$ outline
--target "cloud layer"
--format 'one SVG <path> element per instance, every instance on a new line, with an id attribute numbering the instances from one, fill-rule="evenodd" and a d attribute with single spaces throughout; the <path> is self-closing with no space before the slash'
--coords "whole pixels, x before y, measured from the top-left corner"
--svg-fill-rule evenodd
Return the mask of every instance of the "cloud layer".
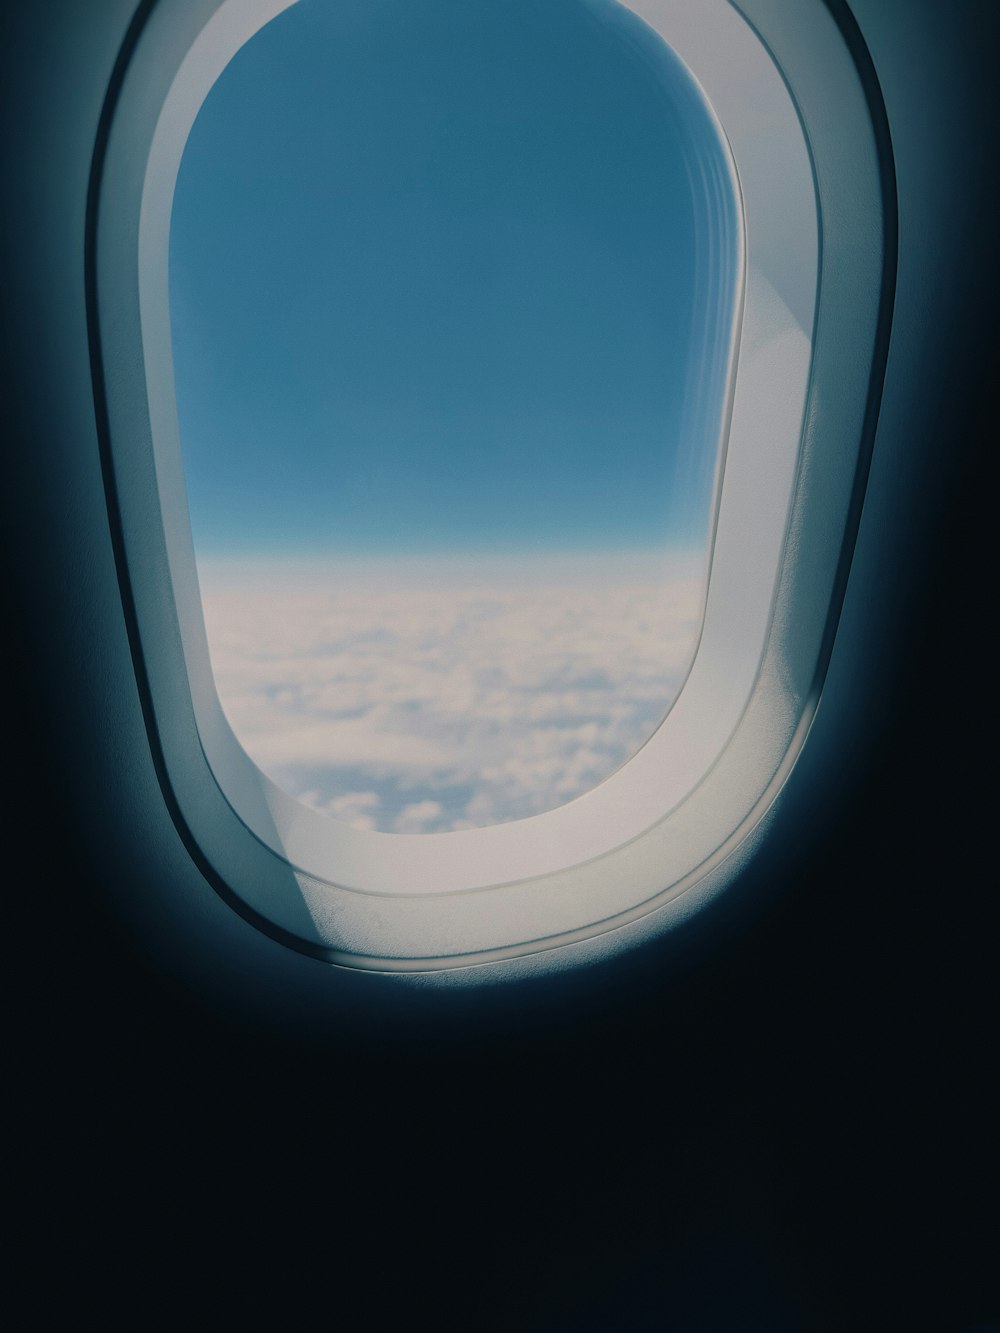
<path id="1" fill-rule="evenodd" d="M 212 664 L 220 699 L 236 735 L 259 767 L 290 794 L 321 811 L 360 828 L 413 833 L 476 827 L 520 818 L 564 804 L 607 778 L 649 738 L 674 700 L 693 658 L 704 601 L 704 575 L 694 563 L 661 558 L 613 562 L 589 560 L 432 567 L 203 563 L 199 569 Z"/>

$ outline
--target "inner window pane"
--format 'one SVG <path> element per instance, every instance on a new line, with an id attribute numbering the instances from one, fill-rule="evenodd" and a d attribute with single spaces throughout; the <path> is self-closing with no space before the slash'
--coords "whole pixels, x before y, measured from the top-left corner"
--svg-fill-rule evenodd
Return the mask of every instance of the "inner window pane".
<path id="1" fill-rule="evenodd" d="M 552 809 L 603 781 L 650 737 L 676 697 L 694 655 L 703 612 L 738 281 L 738 210 L 719 133 L 691 77 L 662 41 L 625 8 L 600 0 L 300 0 L 244 45 L 213 87 L 194 125 L 179 172 L 171 227 L 170 295 L 180 436 L 213 672 L 225 713 L 251 758 L 294 797 L 362 828 L 412 833 L 482 826 Z"/>

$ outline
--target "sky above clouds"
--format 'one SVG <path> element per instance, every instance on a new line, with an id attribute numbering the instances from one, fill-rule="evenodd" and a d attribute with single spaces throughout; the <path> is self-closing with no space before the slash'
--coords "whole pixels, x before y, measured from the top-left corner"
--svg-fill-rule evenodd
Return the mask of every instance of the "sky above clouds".
<path id="1" fill-rule="evenodd" d="M 630 12 L 609 0 L 299 0 L 242 47 L 216 83 L 195 122 L 179 172 L 171 227 L 170 300 L 181 445 L 213 667 L 223 705 L 250 757 L 296 797 L 361 827 L 414 833 L 513 819 L 566 802 L 609 775 L 650 736 L 684 680 L 700 621 L 737 274 L 737 215 L 721 146 L 697 88 L 671 51 Z"/>
<path id="2" fill-rule="evenodd" d="M 724 169 L 722 147 L 692 79 L 662 41 L 630 12 L 607 0 L 300 0 L 257 33 L 224 70 L 197 116 L 179 170 L 171 225 L 170 294 L 180 427 L 196 547 L 203 552 L 632 548 L 703 543 L 709 517 L 725 376 L 724 351 L 735 282 L 736 204 L 723 190 L 705 191 Z"/>

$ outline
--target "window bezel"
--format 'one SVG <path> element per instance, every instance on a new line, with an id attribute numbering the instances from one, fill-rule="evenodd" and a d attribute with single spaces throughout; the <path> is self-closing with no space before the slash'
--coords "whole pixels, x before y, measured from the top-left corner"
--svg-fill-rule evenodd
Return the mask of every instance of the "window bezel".
<path id="1" fill-rule="evenodd" d="M 318 956 L 375 968 L 440 968 L 486 957 L 515 955 L 590 935 L 670 904 L 683 916 L 720 883 L 716 872 L 754 829 L 794 762 L 818 700 L 824 642 L 862 443 L 871 355 L 843 355 L 843 344 L 814 331 L 812 361 L 801 373 L 801 392 L 774 397 L 775 379 L 751 385 L 762 410 L 777 403 L 793 420 L 782 493 L 771 475 L 773 560 L 757 582 L 757 641 L 743 664 L 749 675 L 729 717 L 702 701 L 693 716 L 713 719 L 725 734 L 697 779 L 678 794 L 664 793 L 649 744 L 620 771 L 627 783 L 595 789 L 600 801 L 616 800 L 622 820 L 611 830 L 579 801 L 530 820 L 457 835 L 363 835 L 353 865 L 344 857 L 332 872 L 323 842 L 330 822 L 261 782 L 225 722 L 211 679 L 189 532 L 173 400 L 165 262 L 170 194 L 190 120 L 232 50 L 283 7 L 282 0 L 202 0 L 196 5 L 160 0 L 135 48 L 112 125 L 102 183 L 97 262 L 101 342 L 106 366 L 112 457 L 129 580 L 163 770 L 184 822 L 209 863 L 263 928 Z M 851 60 L 826 9 L 816 0 L 806 23 L 813 79 L 808 96 L 827 110 L 809 126 L 785 64 L 772 66 L 802 138 L 804 165 L 819 201 L 824 243 L 816 248 L 823 310 L 839 291 L 842 318 L 854 325 L 853 349 L 873 347 L 882 248 L 851 254 L 860 231 L 868 242 L 880 217 L 877 160 L 866 106 Z M 701 81 L 705 72 L 683 48 L 686 7 L 671 0 L 639 0 L 628 7 L 656 25 L 679 24 L 664 34 Z M 537 822 L 544 859 L 505 875 L 489 844 L 524 843 L 524 824 Z M 430 847 L 437 838 L 483 846 L 479 869 L 460 851 L 448 882 Z M 388 879 L 363 845 L 373 837 L 402 847 L 397 880 Z M 725 116 L 746 202 L 753 183 L 741 166 L 738 142 L 752 127 L 733 106 Z M 747 603 L 729 589 L 729 615 L 718 621 L 722 642 L 746 614 Z M 830 107 L 852 136 L 850 153 L 832 152 Z M 738 652 L 705 653 L 711 674 L 733 673 Z M 715 19 L 753 31 L 728 0 L 716 0 Z M 712 46 L 719 33 L 687 23 L 687 42 Z M 753 224 L 748 239 L 748 312 L 754 313 Z M 739 497 L 731 442 L 724 491 Z M 670 719 L 682 726 L 694 670 Z M 836 191 L 849 174 L 854 207 L 845 211 Z M 824 173 L 816 170 L 815 124 L 822 128 Z M 713 576 L 716 605 L 723 583 L 717 554 Z M 728 93 L 720 87 L 709 94 L 716 111 Z M 153 150 L 175 155 L 173 175 Z M 741 525 L 725 527 L 721 508 L 718 542 Z M 734 422 L 748 381 L 737 384 Z M 838 385 L 838 404 L 825 400 L 830 383 Z M 245 35 L 221 20 L 237 14 Z M 765 50 L 759 15 L 754 41 Z"/>

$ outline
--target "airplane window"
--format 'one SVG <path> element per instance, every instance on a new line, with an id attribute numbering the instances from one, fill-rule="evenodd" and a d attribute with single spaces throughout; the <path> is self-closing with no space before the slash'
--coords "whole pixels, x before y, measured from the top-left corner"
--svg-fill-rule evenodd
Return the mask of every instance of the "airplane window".
<path id="1" fill-rule="evenodd" d="M 183 838 L 222 897 L 263 930 L 320 958 L 376 969 L 437 971 L 584 942 L 648 917 L 679 922 L 729 882 L 791 772 L 817 706 L 859 493 L 883 264 L 878 147 L 852 55 L 821 0 L 790 0 L 780 19 L 764 1 L 452 0 L 326 4 L 308 0 L 158 0 L 127 61 L 101 173 L 95 235 L 95 294 L 108 421 L 105 483 L 120 532 L 119 580 L 134 619 L 133 656 L 163 793 Z"/>
<path id="2" fill-rule="evenodd" d="M 741 276 L 741 212 L 720 127 L 686 65 L 635 14 L 603 0 L 429 0 L 419 6 L 384 0 L 358 6 L 299 0 L 245 42 L 208 92 L 182 152 L 170 218 L 169 297 L 179 434 L 211 665 L 224 712 L 247 754 L 289 796 L 362 831 L 441 833 L 519 820 L 563 805 L 609 778 L 655 733 L 686 680 L 702 630 L 722 466 Z"/>

